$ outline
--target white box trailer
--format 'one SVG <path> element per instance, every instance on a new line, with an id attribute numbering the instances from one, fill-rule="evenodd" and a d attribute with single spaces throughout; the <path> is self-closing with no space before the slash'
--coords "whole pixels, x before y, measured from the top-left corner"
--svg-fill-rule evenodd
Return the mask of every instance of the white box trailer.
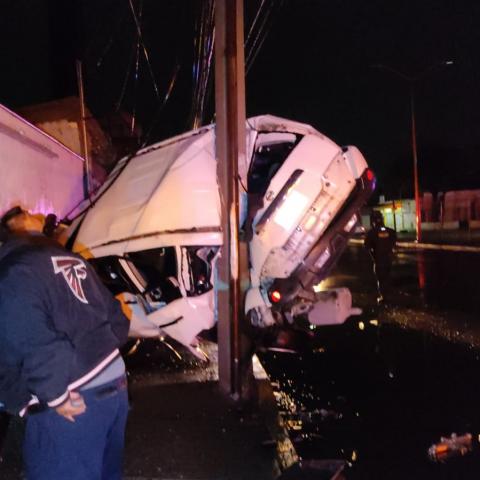
<path id="1" fill-rule="evenodd" d="M 83 185 L 83 159 L 56 140 L 31 124 L 5 107 L 0 104 L 0 215 L 13 206 L 18 205 L 32 212 L 49 213 L 55 213 L 59 218 L 63 218 L 84 198 Z"/>

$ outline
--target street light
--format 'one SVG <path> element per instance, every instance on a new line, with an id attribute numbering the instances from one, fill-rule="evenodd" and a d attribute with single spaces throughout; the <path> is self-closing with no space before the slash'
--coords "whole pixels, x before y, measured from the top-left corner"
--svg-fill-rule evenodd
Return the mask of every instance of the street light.
<path id="1" fill-rule="evenodd" d="M 413 153 L 414 187 L 416 214 L 415 218 L 416 232 L 416 241 L 420 242 L 422 237 L 421 232 L 421 218 L 418 174 L 418 164 L 417 149 L 416 130 L 415 105 L 414 87 L 415 82 L 423 78 L 429 73 L 438 68 L 453 65 L 453 60 L 444 60 L 444 61 L 434 64 L 414 76 L 408 75 L 391 67 L 381 64 L 372 65 L 372 67 L 384 70 L 396 75 L 406 81 L 410 84 L 410 96 L 411 118 L 412 154 Z M 394 211 L 392 215 L 396 215 Z"/>

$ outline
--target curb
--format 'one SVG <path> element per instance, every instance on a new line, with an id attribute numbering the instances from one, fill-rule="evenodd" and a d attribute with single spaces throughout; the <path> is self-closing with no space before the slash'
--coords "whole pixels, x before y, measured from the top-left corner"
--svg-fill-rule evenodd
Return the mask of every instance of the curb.
<path id="1" fill-rule="evenodd" d="M 439 244 L 426 243 L 408 242 L 397 242 L 396 245 L 397 247 L 414 249 L 421 250 L 435 250 L 442 251 L 465 252 L 480 253 L 480 247 L 474 246 L 459 245 Z M 363 240 L 357 239 L 350 239 L 348 244 L 355 245 L 363 245 Z"/>
<path id="2" fill-rule="evenodd" d="M 287 428 L 279 411 L 278 406 L 272 386 L 267 374 L 256 355 L 253 355 L 253 362 L 254 372 L 258 390 L 259 398 L 259 408 L 266 422 L 266 426 L 271 436 L 276 448 L 277 476 L 300 460 L 293 443 L 290 438 Z"/>

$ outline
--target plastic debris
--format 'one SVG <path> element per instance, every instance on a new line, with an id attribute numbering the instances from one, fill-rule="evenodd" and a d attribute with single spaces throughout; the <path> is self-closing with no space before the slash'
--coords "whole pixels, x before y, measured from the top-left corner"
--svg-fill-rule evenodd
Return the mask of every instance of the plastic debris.
<path id="1" fill-rule="evenodd" d="M 443 462 L 453 457 L 463 456 L 472 451 L 473 447 L 473 438 L 471 434 L 467 433 L 458 437 L 456 433 L 452 433 L 450 437 L 441 437 L 439 442 L 431 446 L 428 451 L 428 455 L 431 460 L 437 462 Z"/>

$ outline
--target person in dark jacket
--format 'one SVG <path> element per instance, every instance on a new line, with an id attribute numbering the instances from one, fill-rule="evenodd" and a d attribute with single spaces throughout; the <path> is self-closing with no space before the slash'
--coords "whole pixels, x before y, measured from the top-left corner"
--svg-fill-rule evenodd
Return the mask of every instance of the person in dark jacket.
<path id="1" fill-rule="evenodd" d="M 103 285 L 89 264 L 81 257 L 66 250 L 54 241 L 39 233 L 40 225 L 32 230 L 23 229 L 23 234 L 10 235 L 0 248 L 0 403 L 7 412 L 25 416 L 24 462 L 27 480 L 82 480 L 91 479 L 114 480 L 122 478 L 122 464 L 124 433 L 128 410 L 125 367 L 118 350 L 127 340 L 129 322 L 122 312 L 120 304 Z"/>
<path id="2" fill-rule="evenodd" d="M 365 239 L 364 244 L 370 254 L 373 261 L 374 271 L 376 277 L 378 292 L 379 294 L 377 299 L 378 303 L 383 302 L 390 291 L 390 276 L 393 259 L 393 254 L 396 243 L 396 234 L 395 230 L 389 228 L 384 225 L 384 221 L 382 213 L 374 210 L 371 216 L 371 228 L 368 232 Z"/>

